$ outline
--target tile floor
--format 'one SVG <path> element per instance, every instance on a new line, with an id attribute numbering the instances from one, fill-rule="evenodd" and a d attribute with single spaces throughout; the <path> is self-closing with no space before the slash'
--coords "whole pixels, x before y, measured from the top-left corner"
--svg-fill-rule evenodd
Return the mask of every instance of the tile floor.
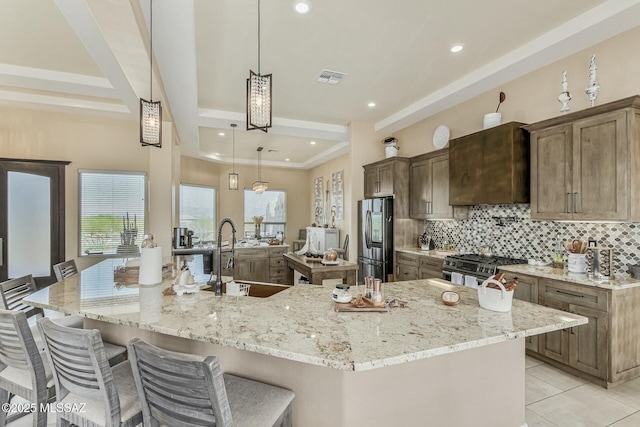
<path id="1" fill-rule="evenodd" d="M 566 373 L 527 356 L 526 361 L 526 421 L 528 427 L 640 427 L 640 378 L 608 390 L 575 376 Z M 28 415 L 8 425 L 12 427 L 32 427 L 32 416 Z M 47 426 L 55 426 L 55 416 L 50 414 Z"/>

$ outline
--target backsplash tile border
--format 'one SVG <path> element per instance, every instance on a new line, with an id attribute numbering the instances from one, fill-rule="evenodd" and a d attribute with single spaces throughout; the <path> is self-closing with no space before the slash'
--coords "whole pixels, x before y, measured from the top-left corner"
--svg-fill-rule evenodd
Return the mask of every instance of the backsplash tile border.
<path id="1" fill-rule="evenodd" d="M 640 264 L 640 223 L 602 223 L 543 221 L 532 221 L 529 204 L 479 205 L 471 207 L 469 219 L 446 221 L 425 221 L 426 230 L 433 238 L 437 248 L 441 248 L 446 241 L 462 253 L 477 253 L 480 246 L 490 245 L 495 255 L 527 259 L 541 259 L 550 262 L 554 251 L 557 232 L 562 242 L 576 238 L 586 241 L 590 238 L 596 239 L 600 247 L 614 247 L 614 262 L 617 276 L 627 276 L 627 264 Z"/>

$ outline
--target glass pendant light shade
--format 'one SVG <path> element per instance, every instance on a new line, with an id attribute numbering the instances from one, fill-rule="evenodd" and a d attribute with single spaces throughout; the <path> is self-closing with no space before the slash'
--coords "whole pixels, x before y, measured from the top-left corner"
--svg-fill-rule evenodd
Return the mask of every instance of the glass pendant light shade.
<path id="1" fill-rule="evenodd" d="M 151 145 L 152 146 L 161 147 L 162 127 L 162 109 L 160 101 L 153 102 L 140 98 L 140 141 L 143 146 Z"/>
<path id="2" fill-rule="evenodd" d="M 272 127 L 272 100 L 271 96 L 272 80 L 272 74 L 262 76 L 250 70 L 250 76 L 247 80 L 247 130 L 258 129 L 267 132 L 268 128 Z"/>
<path id="3" fill-rule="evenodd" d="M 261 180 L 261 153 L 263 149 L 263 147 L 258 147 L 257 152 L 258 150 L 258 180 L 253 183 L 252 187 L 253 191 L 259 194 L 260 194 L 267 190 L 268 188 L 268 182 L 264 181 Z"/>
<path id="4" fill-rule="evenodd" d="M 260 194 L 262 193 L 268 189 L 268 184 L 267 182 L 259 181 L 255 181 L 253 184 L 252 188 L 255 193 Z"/>
<path id="5" fill-rule="evenodd" d="M 228 180 L 229 190 L 238 190 L 239 179 L 239 175 L 235 171 L 235 128 L 238 126 L 235 123 L 230 125 L 232 128 L 232 171 L 233 172 L 229 173 Z"/>
<path id="6" fill-rule="evenodd" d="M 272 127 L 272 74 L 262 75 L 260 71 L 261 48 L 260 35 L 260 0 L 258 0 L 258 72 L 256 73 L 250 70 L 250 75 L 247 81 L 247 96 L 246 129 L 251 130 L 258 129 L 267 132 L 268 128 Z"/>
<path id="7" fill-rule="evenodd" d="M 236 173 L 234 173 L 233 172 L 228 174 L 229 184 L 229 190 L 238 190 L 239 175 Z"/>
<path id="8" fill-rule="evenodd" d="M 140 98 L 140 143 L 144 146 L 152 146 L 161 148 L 162 142 L 162 109 L 160 101 L 152 102 L 153 76 L 153 7 L 153 0 L 150 0 L 150 47 L 149 51 L 150 83 L 150 96 L 148 100 Z"/>

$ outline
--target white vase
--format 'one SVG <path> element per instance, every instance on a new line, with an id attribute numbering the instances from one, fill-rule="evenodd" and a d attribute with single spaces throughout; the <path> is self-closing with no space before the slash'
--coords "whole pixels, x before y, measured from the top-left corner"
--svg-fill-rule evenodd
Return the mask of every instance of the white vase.
<path id="1" fill-rule="evenodd" d="M 487 129 L 498 125 L 501 124 L 501 113 L 489 113 L 484 115 L 483 122 L 483 129 Z"/>

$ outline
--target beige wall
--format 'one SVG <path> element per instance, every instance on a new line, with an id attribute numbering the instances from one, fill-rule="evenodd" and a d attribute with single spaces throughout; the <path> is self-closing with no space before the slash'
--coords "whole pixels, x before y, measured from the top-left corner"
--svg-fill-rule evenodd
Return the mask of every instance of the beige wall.
<path id="1" fill-rule="evenodd" d="M 235 165 L 235 172 L 239 174 L 239 191 L 228 190 L 228 175 L 232 170 L 232 166 L 228 164 L 219 164 L 203 160 L 190 158 L 183 156 L 181 160 L 181 182 L 185 183 L 215 186 L 218 190 L 218 219 L 229 218 L 236 224 L 237 232 L 242 235 L 244 216 L 244 194 L 243 189 L 251 189 L 253 182 L 257 180 L 257 165 Z M 311 196 L 308 188 L 309 176 L 309 171 L 280 168 L 274 168 L 262 166 L 262 179 L 269 183 L 269 190 L 286 190 L 287 198 L 287 226 L 285 232 L 285 238 L 288 242 L 297 239 L 299 228 L 307 227 L 310 213 L 309 203 Z M 229 230 L 225 229 L 223 238 L 228 239 Z"/>
<path id="2" fill-rule="evenodd" d="M 596 54 L 597 80 L 601 86 L 601 90 L 596 101 L 597 105 L 634 95 L 640 94 L 640 55 L 635 54 L 640 36 L 640 28 L 636 28 L 514 80 L 452 108 L 399 131 L 393 135 L 399 139 L 400 155 L 408 157 L 435 150 L 432 144 L 433 133 L 439 124 L 446 124 L 451 130 L 451 138 L 459 137 L 482 129 L 483 114 L 494 112 L 498 102 L 498 95 L 500 91 L 506 92 L 506 102 L 499 108 L 502 115 L 502 122 L 517 121 L 531 123 L 560 115 L 560 104 L 557 99 L 561 91 L 562 71 L 567 70 L 568 88 L 573 98 L 569 103 L 572 112 L 590 107 L 590 102 L 584 90 L 588 85 L 590 56 Z"/>
<path id="3" fill-rule="evenodd" d="M 78 169 L 94 169 L 128 171 L 140 171 L 148 173 L 150 151 L 158 148 L 142 147 L 139 142 L 139 130 L 137 122 L 44 111 L 28 110 L 0 107 L 0 157 L 24 159 L 60 160 L 72 161 L 66 169 L 65 203 L 66 207 L 65 217 L 66 233 L 66 259 L 78 257 Z M 156 210 L 155 215 L 170 214 Z"/>
<path id="4" fill-rule="evenodd" d="M 345 236 L 350 233 L 351 209 L 350 197 L 351 179 L 349 159 L 349 155 L 344 155 L 322 164 L 310 170 L 309 177 L 308 189 L 310 196 L 310 209 L 308 221 L 308 226 L 316 222 L 314 208 L 314 180 L 321 177 L 323 180 L 323 201 L 326 196 L 327 188 L 329 191 L 329 211 L 326 218 L 328 226 L 332 226 L 331 217 L 331 209 L 333 201 L 332 178 L 332 174 L 336 172 L 343 171 L 343 219 L 336 219 L 335 224 L 339 232 L 340 245 L 342 246 Z M 323 206 L 327 206 L 326 200 Z"/>

